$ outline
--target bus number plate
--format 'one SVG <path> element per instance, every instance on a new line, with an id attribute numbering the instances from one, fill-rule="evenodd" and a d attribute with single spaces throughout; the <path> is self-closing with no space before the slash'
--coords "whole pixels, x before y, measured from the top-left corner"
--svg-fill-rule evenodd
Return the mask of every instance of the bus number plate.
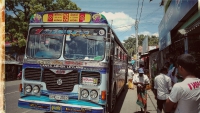
<path id="1" fill-rule="evenodd" d="M 50 94 L 49 97 L 49 99 L 62 100 L 68 100 L 69 99 L 67 95 L 54 94 Z"/>

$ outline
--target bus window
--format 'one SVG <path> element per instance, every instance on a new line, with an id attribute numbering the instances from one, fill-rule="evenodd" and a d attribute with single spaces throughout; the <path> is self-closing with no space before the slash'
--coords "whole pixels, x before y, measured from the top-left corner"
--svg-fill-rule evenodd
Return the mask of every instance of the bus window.
<path id="1" fill-rule="evenodd" d="M 43 34 L 42 32 L 38 33 L 36 32 L 37 30 L 37 28 L 32 28 L 34 29 L 31 29 L 29 38 L 28 43 L 27 56 L 33 58 L 59 58 L 61 54 L 63 38 L 65 36 L 61 34 L 55 34 L 55 28 L 53 28 L 43 29 Z"/>
<path id="2" fill-rule="evenodd" d="M 124 60 L 124 52 L 122 55 L 122 60 Z"/>
<path id="3" fill-rule="evenodd" d="M 88 29 L 82 28 L 84 29 L 76 28 L 69 28 L 67 31 L 67 32 L 69 36 L 66 37 L 65 46 L 65 53 L 64 58 L 68 59 L 72 59 L 89 60 L 102 60 L 104 56 L 105 50 L 105 43 L 103 40 L 104 36 L 102 35 L 97 35 L 96 31 L 97 32 L 98 32 L 103 29 Z"/>
<path id="4" fill-rule="evenodd" d="M 119 51 L 117 47 L 116 50 L 116 56 L 118 60 L 118 51 Z"/>
<path id="5" fill-rule="evenodd" d="M 122 51 L 120 51 L 120 60 L 122 60 Z"/>

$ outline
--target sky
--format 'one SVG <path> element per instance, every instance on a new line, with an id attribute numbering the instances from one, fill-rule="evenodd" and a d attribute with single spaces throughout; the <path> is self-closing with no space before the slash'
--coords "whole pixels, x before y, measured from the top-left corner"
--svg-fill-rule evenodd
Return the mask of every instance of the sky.
<path id="1" fill-rule="evenodd" d="M 138 27 L 138 36 L 139 34 L 150 35 L 154 35 L 158 36 L 158 27 L 163 17 L 164 12 L 163 7 L 164 6 L 160 6 L 160 4 L 161 0 L 152 0 L 150 3 L 150 0 L 70 0 L 75 3 L 76 3 L 78 7 L 80 7 L 82 11 L 89 11 L 101 13 L 106 17 L 110 25 L 112 22 L 112 27 L 114 31 L 117 35 L 121 42 L 122 42 L 130 37 L 134 37 L 135 35 L 135 22 L 136 18 L 139 22 Z"/>

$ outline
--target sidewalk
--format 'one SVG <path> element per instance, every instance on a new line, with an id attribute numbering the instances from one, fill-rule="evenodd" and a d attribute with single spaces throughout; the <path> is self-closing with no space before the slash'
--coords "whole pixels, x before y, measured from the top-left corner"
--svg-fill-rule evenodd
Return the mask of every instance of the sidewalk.
<path id="1" fill-rule="evenodd" d="M 140 108 L 136 103 L 137 99 L 137 90 L 135 87 L 134 90 L 130 89 L 127 89 L 127 93 L 126 93 L 124 101 L 119 113 L 140 113 L 141 109 Z M 154 95 L 152 91 L 153 90 L 148 90 L 147 93 L 147 113 L 157 113 L 156 107 L 157 108 L 156 102 L 157 102 L 154 97 Z"/>
<path id="2" fill-rule="evenodd" d="M 127 86 L 120 97 L 117 101 L 118 101 L 117 104 L 118 104 L 117 106 L 118 108 L 112 113 L 140 113 L 141 109 L 140 108 L 136 103 L 137 99 L 137 90 L 136 86 L 134 86 L 134 90 L 130 89 L 128 89 L 128 86 Z M 157 102 L 154 95 L 153 91 L 150 89 L 151 90 L 147 90 L 147 113 L 157 113 L 157 106 L 156 102 Z"/>

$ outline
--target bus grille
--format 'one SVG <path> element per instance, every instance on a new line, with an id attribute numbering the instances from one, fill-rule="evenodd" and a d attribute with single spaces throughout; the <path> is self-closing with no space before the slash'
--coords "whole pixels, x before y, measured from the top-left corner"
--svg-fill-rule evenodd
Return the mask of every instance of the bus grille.
<path id="1" fill-rule="evenodd" d="M 43 75 L 43 82 L 47 83 L 46 84 L 47 89 L 52 91 L 56 91 L 71 92 L 73 89 L 75 84 L 78 84 L 78 71 L 73 71 L 69 73 L 65 74 L 56 74 L 48 69 L 45 69 Z M 57 82 L 58 79 L 61 79 L 62 81 L 62 85 L 58 85 Z"/>
<path id="2" fill-rule="evenodd" d="M 41 73 L 41 69 L 35 68 L 26 68 L 25 71 L 25 76 L 24 76 L 26 80 L 36 80 L 40 81 Z"/>
<path id="3" fill-rule="evenodd" d="M 81 78 L 84 77 L 98 78 L 98 84 L 97 85 L 101 84 L 100 83 L 100 73 L 96 72 L 90 72 L 82 71 L 81 74 Z M 82 82 L 82 79 L 81 80 Z"/>

